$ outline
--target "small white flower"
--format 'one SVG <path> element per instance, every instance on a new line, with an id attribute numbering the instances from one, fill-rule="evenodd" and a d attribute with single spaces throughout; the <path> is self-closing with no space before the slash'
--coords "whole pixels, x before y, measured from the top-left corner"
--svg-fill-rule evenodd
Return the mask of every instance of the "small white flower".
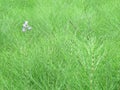
<path id="1" fill-rule="evenodd" d="M 31 30 L 33 28 L 29 26 L 28 29 L 29 30 Z"/>
<path id="2" fill-rule="evenodd" d="M 28 21 L 25 21 L 26 26 L 28 23 Z"/>
<path id="3" fill-rule="evenodd" d="M 27 30 L 31 30 L 33 28 L 28 25 L 28 21 L 25 21 L 23 25 L 22 31 L 25 32 Z"/>
<path id="4" fill-rule="evenodd" d="M 27 30 L 24 28 L 21 30 L 24 32 Z"/>

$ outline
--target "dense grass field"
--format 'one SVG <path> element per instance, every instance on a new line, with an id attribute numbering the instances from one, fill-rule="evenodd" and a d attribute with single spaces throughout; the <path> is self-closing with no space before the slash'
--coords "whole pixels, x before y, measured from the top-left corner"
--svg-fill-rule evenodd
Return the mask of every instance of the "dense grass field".
<path id="1" fill-rule="evenodd" d="M 120 0 L 0 0 L 0 90 L 120 90 Z M 32 27 L 32 30 L 24 32 L 22 32 L 22 25 L 27 19 Z"/>

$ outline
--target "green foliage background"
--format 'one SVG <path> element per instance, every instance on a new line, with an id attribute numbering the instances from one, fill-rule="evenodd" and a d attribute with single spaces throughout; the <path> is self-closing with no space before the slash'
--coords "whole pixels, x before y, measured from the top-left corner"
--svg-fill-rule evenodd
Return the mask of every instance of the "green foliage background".
<path id="1" fill-rule="evenodd" d="M 0 0 L 0 90 L 120 90 L 120 0 Z M 32 27 L 31 31 L 22 32 L 22 25 L 26 19 Z"/>

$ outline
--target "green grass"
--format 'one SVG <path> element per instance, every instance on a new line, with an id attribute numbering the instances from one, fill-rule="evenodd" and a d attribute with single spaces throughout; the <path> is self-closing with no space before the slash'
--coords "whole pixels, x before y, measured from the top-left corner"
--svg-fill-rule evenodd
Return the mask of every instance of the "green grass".
<path id="1" fill-rule="evenodd" d="M 120 90 L 120 4 L 120 0 L 0 0 L 0 90 Z M 22 32 L 22 25 L 26 19 L 32 27 L 31 31 Z"/>

